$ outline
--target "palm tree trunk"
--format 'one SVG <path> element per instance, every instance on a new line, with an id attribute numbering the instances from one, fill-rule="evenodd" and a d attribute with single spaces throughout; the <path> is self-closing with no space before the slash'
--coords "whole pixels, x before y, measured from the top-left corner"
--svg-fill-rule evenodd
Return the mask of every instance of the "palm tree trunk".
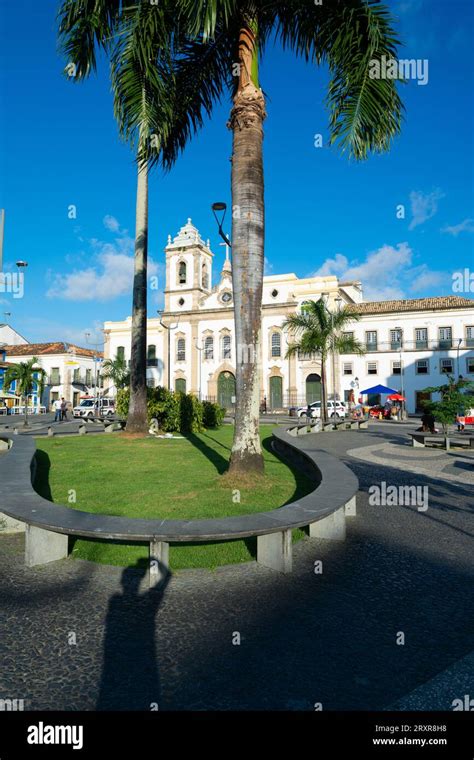
<path id="1" fill-rule="evenodd" d="M 147 262 L 148 240 L 148 165 L 144 163 L 138 166 L 138 173 L 136 207 L 136 228 L 132 317 L 130 380 L 130 401 L 126 427 L 127 432 L 147 432 L 146 344 L 147 338 Z"/>
<path id="2" fill-rule="evenodd" d="M 321 413 L 322 425 L 327 424 L 328 420 L 327 407 L 327 400 L 326 377 L 326 358 L 322 353 L 321 358 L 321 401 L 322 415 Z"/>
<path id="3" fill-rule="evenodd" d="M 25 405 L 24 420 L 24 426 L 27 427 L 28 425 L 28 396 L 24 397 L 23 397 Z"/>
<path id="4" fill-rule="evenodd" d="M 233 223 L 232 228 L 232 268 L 236 347 L 236 396 L 235 429 L 229 471 L 234 472 L 263 471 L 264 465 L 259 432 L 261 328 L 261 311 L 264 264 L 264 191 L 263 168 L 263 122 L 266 116 L 264 96 L 258 84 L 257 51 L 256 34 L 248 25 L 241 29 L 239 44 L 240 78 L 228 127 L 233 131 L 232 188 Z"/>

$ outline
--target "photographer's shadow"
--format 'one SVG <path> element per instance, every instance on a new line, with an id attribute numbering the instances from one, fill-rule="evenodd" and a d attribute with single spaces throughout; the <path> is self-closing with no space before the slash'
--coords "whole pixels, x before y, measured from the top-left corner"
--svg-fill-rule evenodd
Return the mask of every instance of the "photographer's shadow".
<path id="1" fill-rule="evenodd" d="M 156 559 L 162 579 L 156 585 L 140 593 L 140 584 L 148 572 L 146 567 L 129 567 L 124 569 L 121 580 L 123 593 L 116 594 L 110 599 L 106 618 L 104 639 L 102 673 L 96 710 L 147 710 L 158 709 L 160 700 L 160 681 L 155 639 L 155 618 L 167 586 L 171 578 L 171 571 Z"/>

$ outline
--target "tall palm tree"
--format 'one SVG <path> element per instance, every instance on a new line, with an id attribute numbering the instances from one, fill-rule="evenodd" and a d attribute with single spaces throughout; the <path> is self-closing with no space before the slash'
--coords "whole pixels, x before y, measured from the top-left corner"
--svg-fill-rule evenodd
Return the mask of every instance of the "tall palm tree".
<path id="1" fill-rule="evenodd" d="M 322 298 L 317 301 L 312 300 L 305 302 L 301 312 L 289 315 L 283 324 L 283 328 L 289 330 L 297 339 L 288 346 L 287 357 L 299 352 L 319 355 L 321 364 L 321 392 L 322 418 L 323 422 L 327 422 L 327 390 L 326 373 L 327 361 L 330 353 L 339 354 L 351 353 L 364 356 L 365 350 L 362 344 L 351 335 L 344 333 L 344 329 L 353 322 L 360 320 L 360 315 L 346 306 L 332 313 L 329 312 Z M 333 391 L 335 401 L 335 388 Z"/>
<path id="2" fill-rule="evenodd" d="M 123 356 L 118 355 L 113 359 L 108 359 L 103 362 L 101 373 L 101 376 L 106 379 L 110 379 L 115 387 L 118 389 L 122 389 L 130 385 L 130 372 L 128 368 L 126 360 Z"/>
<path id="3" fill-rule="evenodd" d="M 190 136 L 202 123 L 202 110 L 210 109 L 212 104 L 206 93 L 198 92 L 193 78 L 180 76 L 178 92 L 173 62 L 178 48 L 184 44 L 185 36 L 179 25 L 175 4 L 172 0 L 162 0 L 158 3 L 141 0 L 64 0 L 59 12 L 59 34 L 62 50 L 68 61 L 66 71 L 73 81 L 81 81 L 97 68 L 97 52 L 103 50 L 111 62 L 111 80 L 114 99 L 114 112 L 121 137 L 130 143 L 136 155 L 137 171 L 136 216 L 130 372 L 131 390 L 127 429 L 132 432 L 148 431 L 147 414 L 146 359 L 148 224 L 148 200 L 149 154 L 166 169 L 170 169 Z M 211 83 L 208 91 L 214 95 L 216 90 Z M 192 83 L 193 99 L 187 95 Z"/>
<path id="4" fill-rule="evenodd" d="M 28 427 L 28 398 L 34 391 L 36 386 L 38 396 L 41 398 L 44 388 L 45 370 L 38 366 L 38 357 L 33 357 L 26 362 L 19 362 L 8 367 L 5 372 L 4 379 L 4 386 L 5 390 L 9 390 L 12 384 L 16 383 L 16 392 L 21 398 L 24 404 L 24 426 Z"/>
<path id="5" fill-rule="evenodd" d="M 237 347 L 235 428 L 230 467 L 232 471 L 263 470 L 263 462 L 259 434 L 259 402 L 260 392 L 259 359 L 261 347 L 261 307 L 264 260 L 264 218 L 263 125 L 266 116 L 265 97 L 260 85 L 258 63 L 266 44 L 275 36 L 285 47 L 314 64 L 327 63 L 330 73 L 327 100 L 329 111 L 330 140 L 355 159 L 363 160 L 372 152 L 388 150 L 393 137 L 399 133 L 403 108 L 394 81 L 389 79 L 372 79 L 369 75 L 370 60 L 396 57 L 398 40 L 393 30 L 390 11 L 377 0 L 333 0 L 319 4 L 304 0 L 175 0 L 194 38 L 177 64 L 185 70 L 201 71 L 205 65 L 211 77 L 202 77 L 199 83 L 205 98 L 212 99 L 229 86 L 234 99 L 228 127 L 233 132 L 232 174 L 232 244 L 235 329 Z"/>

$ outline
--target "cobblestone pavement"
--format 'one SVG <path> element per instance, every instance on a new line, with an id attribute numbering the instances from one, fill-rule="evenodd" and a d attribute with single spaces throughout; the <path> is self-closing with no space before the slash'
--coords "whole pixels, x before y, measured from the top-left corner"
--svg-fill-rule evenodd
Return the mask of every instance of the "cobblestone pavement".
<path id="1" fill-rule="evenodd" d="M 377 710 L 399 703 L 413 691 L 418 698 L 404 703 L 420 709 L 451 709 L 452 700 L 474 692 L 473 672 L 459 676 L 460 662 L 473 664 L 474 576 L 473 556 L 474 510 L 471 485 L 437 478 L 438 460 L 429 449 L 416 454 L 424 466 L 430 462 L 431 474 L 412 474 L 411 448 L 402 449 L 407 430 L 373 424 L 369 432 L 341 432 L 307 437 L 308 447 L 326 449 L 342 458 L 360 478 L 356 517 L 349 518 L 346 542 L 309 539 L 295 546 L 293 574 L 284 577 L 253 563 L 216 570 L 175 572 L 166 588 L 154 592 L 138 585 L 142 579 L 138 571 L 97 565 L 70 559 L 33 569 L 23 567 L 22 536 L 0 537 L 0 698 L 25 699 L 25 709 L 79 710 L 110 709 L 148 710 L 156 704 L 161 710 L 206 709 L 311 710 L 320 702 L 324 709 Z M 423 513 L 414 506 L 372 506 L 368 500 L 368 487 L 381 481 L 396 485 L 429 485 L 429 509 Z M 346 452 L 377 445 L 378 455 L 363 461 Z M 451 669 L 458 674 L 451 682 L 444 677 L 442 694 L 435 687 L 422 691 L 423 684 L 434 683 Z M 472 463 L 467 452 L 450 456 L 453 462 Z M 316 560 L 322 560 L 322 574 L 314 573 Z M 401 457 L 394 459 L 393 445 Z"/>

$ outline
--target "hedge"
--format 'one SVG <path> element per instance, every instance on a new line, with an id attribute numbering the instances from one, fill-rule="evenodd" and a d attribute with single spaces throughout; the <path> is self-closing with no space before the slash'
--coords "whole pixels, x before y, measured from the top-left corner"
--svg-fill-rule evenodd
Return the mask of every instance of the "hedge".
<path id="1" fill-rule="evenodd" d="M 217 404 L 206 401 L 200 402 L 196 396 L 179 392 L 174 392 L 160 386 L 155 388 L 147 388 L 147 397 L 148 421 L 157 418 L 161 430 L 168 432 L 197 433 L 209 428 L 215 428 L 221 425 L 226 411 Z M 119 390 L 117 396 L 117 414 L 122 417 L 127 417 L 129 405 L 130 392 L 128 388 Z"/>

